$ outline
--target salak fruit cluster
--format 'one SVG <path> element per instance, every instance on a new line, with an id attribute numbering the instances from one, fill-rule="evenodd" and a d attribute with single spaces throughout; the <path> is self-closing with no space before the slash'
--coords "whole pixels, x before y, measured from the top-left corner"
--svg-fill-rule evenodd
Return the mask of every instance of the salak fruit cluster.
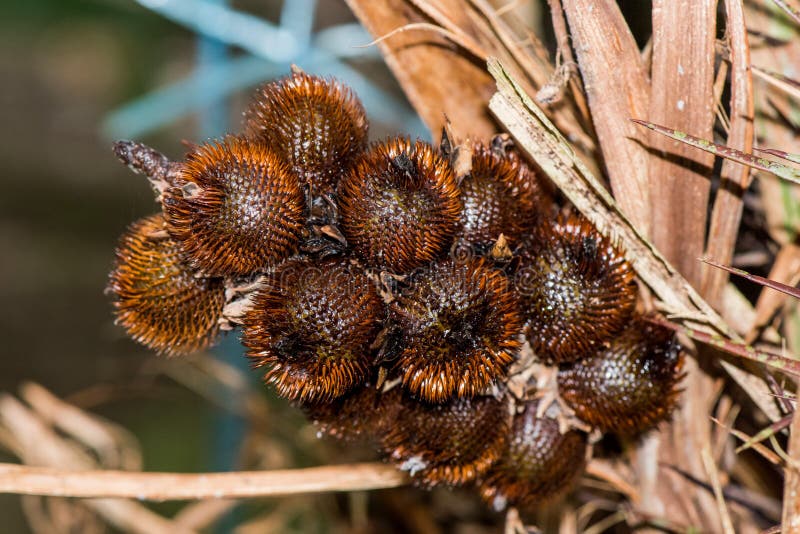
<path id="1" fill-rule="evenodd" d="M 368 145 L 368 123 L 362 106 L 352 91 L 337 82 L 298 72 L 259 89 L 245 114 L 245 133 L 192 147 L 183 161 L 174 162 L 142 144 L 124 141 L 114 145 L 118 158 L 150 179 L 163 210 L 132 225 L 120 240 L 109 285 L 118 321 L 134 339 L 164 354 L 178 354 L 209 347 L 224 328 L 240 327 L 249 358 L 279 394 L 297 403 L 324 433 L 343 438 L 370 437 L 390 459 L 422 486 L 474 484 L 491 506 L 537 506 L 564 494 L 581 473 L 588 453 L 588 428 L 633 437 L 667 418 L 675 402 L 680 363 L 679 350 L 670 332 L 636 314 L 637 289 L 632 268 L 617 248 L 584 219 L 557 207 L 552 191 L 501 136 L 487 143 L 444 141 L 440 147 L 399 137 Z M 555 404 L 533 386 L 536 376 L 525 372 L 533 363 L 552 372 Z M 515 375 L 533 377 L 520 394 L 508 386 Z M 581 424 L 559 425 L 565 413 Z"/>

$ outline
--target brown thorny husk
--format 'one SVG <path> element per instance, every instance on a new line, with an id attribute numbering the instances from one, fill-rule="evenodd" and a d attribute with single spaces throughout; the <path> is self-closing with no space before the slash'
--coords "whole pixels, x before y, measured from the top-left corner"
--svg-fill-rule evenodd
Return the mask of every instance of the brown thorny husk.
<path id="1" fill-rule="evenodd" d="M 735 445 L 783 416 L 769 383 L 791 384 L 794 372 L 781 373 L 784 360 L 773 360 L 772 368 L 730 355 L 732 344 L 741 341 L 796 353 L 796 304 L 763 289 L 755 307 L 730 284 L 726 275 L 696 261 L 703 255 L 727 265 L 735 262 L 734 253 L 751 253 L 754 268 L 781 282 L 796 284 L 799 254 L 795 245 L 798 187 L 765 172 L 753 173 L 741 165 L 727 162 L 722 166 L 723 186 L 712 195 L 713 156 L 650 132 L 628 120 L 640 118 L 750 153 L 755 133 L 761 145 L 797 153 L 795 94 L 751 78 L 750 65 L 789 75 L 800 62 L 798 27 L 770 1 L 736 1 L 688 0 L 653 1 L 653 34 L 641 50 L 615 1 L 549 0 L 559 48 L 556 69 L 539 41 L 511 9 L 499 13 L 485 0 L 347 0 L 350 7 L 376 39 L 405 26 L 423 21 L 441 27 L 440 31 L 416 29 L 393 34 L 377 44 L 411 102 L 433 133 L 446 129 L 452 138 L 485 138 L 504 129 L 582 213 L 621 245 L 651 297 L 644 304 L 708 343 L 683 342 L 689 356 L 678 410 L 671 423 L 641 440 L 625 444 L 625 462 L 613 465 L 613 476 L 601 460 L 589 465 L 589 476 L 605 478 L 612 494 L 631 485 L 630 506 L 617 521 L 648 521 L 670 530 L 757 532 L 781 521 L 779 494 L 782 470 L 787 473 L 787 489 L 794 496 L 792 469 L 770 464 L 756 452 L 734 453 Z M 581 492 L 579 500 L 562 505 L 563 526 L 575 525 L 578 503 L 599 494 Z M 791 496 L 784 507 L 783 521 L 796 520 Z M 779 432 L 774 447 L 787 445 Z M 757 187 L 747 190 L 753 175 L 758 177 Z M 535 101 L 538 92 L 550 102 Z"/>

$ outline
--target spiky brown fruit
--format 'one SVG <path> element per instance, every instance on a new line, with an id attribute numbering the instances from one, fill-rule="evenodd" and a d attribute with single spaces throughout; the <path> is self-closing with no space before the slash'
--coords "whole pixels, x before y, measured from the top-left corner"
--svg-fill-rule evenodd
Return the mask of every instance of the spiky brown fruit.
<path id="1" fill-rule="evenodd" d="M 430 145 L 421 141 L 413 143 L 403 138 L 396 138 L 375 145 L 357 159 L 353 169 L 339 182 L 338 195 L 342 231 L 355 252 L 370 266 L 399 273 L 404 273 L 428 263 L 447 251 L 458 228 L 461 208 L 461 203 L 453 172 L 448 162 L 439 156 Z"/>
<path id="2" fill-rule="evenodd" d="M 510 154 L 504 155 L 481 143 L 475 143 L 472 148 L 471 171 L 459 183 L 463 205 L 461 217 L 461 228 L 456 237 L 459 246 L 473 247 L 479 252 L 484 252 L 493 245 L 502 233 L 513 249 L 541 215 L 548 215 L 553 202 L 548 192 L 543 189 L 535 172 L 517 157 Z"/>
<path id="3" fill-rule="evenodd" d="M 562 435 L 557 421 L 547 416 L 537 417 L 537 400 L 526 404 L 522 412 L 514 415 L 511 431 L 505 449 L 500 458 L 483 478 L 480 484 L 480 492 L 484 500 L 497 511 L 503 510 L 509 505 L 527 509 L 551 503 L 566 494 L 573 486 L 584 469 L 587 451 L 587 435 L 576 430 L 570 430 Z"/>
<path id="4" fill-rule="evenodd" d="M 577 360 L 620 333 L 632 316 L 638 293 L 634 280 L 634 271 L 620 251 L 584 218 L 574 215 L 556 222 L 541 224 L 533 235 L 517 251 L 520 259 L 515 275 L 515 285 L 522 299 L 524 314 L 527 320 L 526 335 L 535 353 L 544 361 L 560 363 Z"/>
<path id="5" fill-rule="evenodd" d="M 468 397 L 481 393 L 492 383 L 505 376 L 508 367 L 514 360 L 521 345 L 522 320 L 518 311 L 519 303 L 505 276 L 480 259 L 471 259 L 462 263 L 447 259 L 415 274 L 409 280 L 409 285 L 390 306 L 390 317 L 400 330 L 400 336 L 396 370 L 402 377 L 403 386 L 414 395 L 428 402 L 443 402 L 455 397 Z"/>
<path id="6" fill-rule="evenodd" d="M 429 487 L 440 485 L 455 486 L 470 482 L 485 472 L 500 456 L 508 433 L 510 418 L 507 402 L 493 397 L 479 397 L 456 399 L 444 404 L 434 404 L 420 403 L 403 394 L 393 424 L 381 440 L 382 446 L 392 461 L 409 474 L 418 485 Z"/>
<path id="7" fill-rule="evenodd" d="M 188 155 L 182 167 L 181 177 L 186 183 L 181 187 L 173 187 L 165 191 L 162 201 L 170 235 L 179 242 L 192 265 L 206 274 L 218 276 L 245 275 L 260 271 L 279 262 L 296 251 L 304 224 L 304 196 L 297 179 L 283 162 L 266 146 L 235 137 L 228 137 L 222 141 L 204 144 Z"/>
<path id="8" fill-rule="evenodd" d="M 287 162 L 303 183 L 310 184 L 316 193 L 333 192 L 340 176 L 351 164 L 356 155 L 366 148 L 368 123 L 362 104 L 350 88 L 334 80 L 311 75 L 301 72 L 295 72 L 290 75 L 260 88 L 245 114 L 245 127 L 248 134 L 261 140 L 276 151 L 281 158 Z"/>
<path id="9" fill-rule="evenodd" d="M 305 402 L 323 402 L 333 400 L 368 379 L 371 360 L 371 346 L 381 328 L 385 312 L 383 303 L 370 279 L 358 268 L 343 258 L 330 258 L 316 263 L 303 260 L 290 260 L 275 270 L 254 297 L 252 306 L 245 316 L 242 341 L 256 367 L 267 366 L 265 381 L 274 385 L 281 396 Z"/>
<path id="10" fill-rule="evenodd" d="M 650 429 L 668 418 L 676 404 L 678 393 L 677 384 L 680 379 L 682 359 L 673 331 L 640 319 L 631 323 L 622 333 L 596 353 L 584 359 L 562 367 L 558 373 L 558 383 L 560 395 L 575 411 L 578 417 L 605 432 L 612 432 L 623 435 L 633 435 Z"/>
<path id="11" fill-rule="evenodd" d="M 357 387 L 338 398 L 328 402 L 305 403 L 301 406 L 308 419 L 312 421 L 321 433 L 340 439 L 349 440 L 381 436 L 390 428 L 396 424 L 396 415 L 401 406 L 400 401 L 400 388 L 395 388 L 384 394 L 368 383 Z"/>
<path id="12" fill-rule="evenodd" d="M 130 226 L 120 239 L 116 252 L 116 258 L 107 289 L 113 298 L 116 320 L 134 340 L 159 352 L 171 355 L 187 353 L 209 347 L 217 337 L 225 298 L 222 279 L 202 278 L 184 262 L 180 246 L 166 233 L 162 214 L 156 214 L 139 220 Z"/>

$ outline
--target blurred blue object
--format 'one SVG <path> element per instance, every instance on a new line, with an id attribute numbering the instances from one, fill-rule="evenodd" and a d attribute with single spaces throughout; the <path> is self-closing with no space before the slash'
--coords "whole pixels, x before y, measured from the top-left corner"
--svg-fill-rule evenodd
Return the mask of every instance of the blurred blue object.
<path id="1" fill-rule="evenodd" d="M 371 120 L 405 132 L 411 136 L 430 139 L 428 130 L 408 105 L 378 88 L 368 79 L 341 59 L 379 57 L 374 47 L 358 47 L 371 41 L 369 34 L 358 24 L 350 23 L 327 28 L 317 33 L 312 32 L 317 0 L 285 0 L 278 25 L 211 0 L 137 0 L 140 4 L 181 25 L 194 31 L 204 39 L 239 48 L 250 54 L 232 59 L 225 54 L 199 63 L 194 71 L 184 79 L 124 104 L 107 115 L 103 127 L 104 135 L 113 139 L 141 137 L 188 114 L 213 108 L 232 93 L 289 72 L 291 64 L 296 64 L 308 72 L 334 76 L 351 86 L 359 95 Z M 205 113 L 201 117 L 201 136 L 208 137 L 219 134 L 209 126 L 220 123 L 220 118 Z M 215 113 L 224 114 L 224 106 L 220 105 Z"/>

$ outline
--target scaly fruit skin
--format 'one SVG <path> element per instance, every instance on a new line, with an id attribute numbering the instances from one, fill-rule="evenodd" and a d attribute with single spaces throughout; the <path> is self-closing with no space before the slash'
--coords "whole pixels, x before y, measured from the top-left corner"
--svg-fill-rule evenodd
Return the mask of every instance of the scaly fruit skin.
<path id="1" fill-rule="evenodd" d="M 556 223 L 545 223 L 518 249 L 519 262 L 515 275 L 515 284 L 523 304 L 523 313 L 527 320 L 526 335 L 537 357 L 549 363 L 563 363 L 577 360 L 620 333 L 631 319 L 638 293 L 634 280 L 635 272 L 618 249 L 583 217 L 571 216 Z"/>
<path id="2" fill-rule="evenodd" d="M 242 341 L 256 367 L 268 366 L 264 381 L 274 384 L 280 395 L 303 402 L 327 402 L 339 397 L 368 378 L 372 358 L 371 346 L 381 328 L 385 313 L 383 303 L 371 281 L 360 268 L 341 258 L 332 258 L 316 262 L 301 260 L 287 261 L 269 275 L 265 285 L 254 296 L 252 306 L 245 316 Z"/>
<path id="3" fill-rule="evenodd" d="M 357 159 L 354 166 L 339 183 L 338 196 L 342 231 L 356 254 L 372 267 L 400 274 L 422 266 L 446 253 L 458 228 L 462 206 L 454 175 L 449 163 L 437 154 L 430 145 L 421 141 L 413 143 L 403 138 L 396 138 L 374 145 Z"/>
<path id="4" fill-rule="evenodd" d="M 486 471 L 499 457 L 505 443 L 510 421 L 507 401 L 491 397 L 479 397 L 456 399 L 444 404 L 427 404 L 403 395 L 399 398 L 400 408 L 396 411 L 395 420 L 381 440 L 384 451 L 400 469 L 408 471 L 416 484 L 424 487 L 461 485 L 472 481 Z"/>
<path id="5" fill-rule="evenodd" d="M 189 154 L 182 166 L 183 187 L 171 187 L 164 193 L 162 201 L 169 233 L 182 247 L 192 265 L 205 274 L 217 276 L 249 275 L 275 265 L 296 251 L 305 222 L 304 196 L 297 179 L 268 147 L 236 137 L 228 137 L 222 141 L 205 144 Z"/>
<path id="6" fill-rule="evenodd" d="M 535 172 L 517 157 L 509 155 L 501 155 L 495 150 L 481 143 L 475 143 L 472 147 L 471 171 L 459 183 L 463 205 L 461 217 L 461 228 L 456 238 L 458 246 L 473 247 L 477 253 L 483 253 L 492 247 L 502 233 L 513 249 L 541 215 L 548 215 L 552 202 L 547 192 L 543 189 Z"/>
<path id="7" fill-rule="evenodd" d="M 396 387 L 384 394 L 369 383 L 359 386 L 330 402 L 303 403 L 301 407 L 308 419 L 314 423 L 321 433 L 340 439 L 348 441 L 381 436 L 396 424 L 396 416 L 401 405 L 399 401 L 401 390 Z"/>
<path id="8" fill-rule="evenodd" d="M 560 395 L 581 419 L 605 432 L 612 432 L 627 436 L 634 435 L 650 429 L 668 418 L 676 404 L 678 393 L 677 384 L 681 377 L 682 356 L 673 332 L 666 328 L 638 319 L 617 337 L 595 354 L 577 362 L 563 366 L 558 372 L 558 384 Z"/>
<path id="9" fill-rule="evenodd" d="M 560 434 L 558 422 L 548 416 L 536 417 L 537 400 L 526 404 L 522 412 L 515 415 L 506 447 L 501 457 L 481 480 L 479 490 L 484 500 L 497 511 L 503 510 L 509 505 L 529 509 L 550 503 L 565 495 L 574 485 L 585 467 L 587 448 L 587 435 L 574 429 Z"/>
<path id="10" fill-rule="evenodd" d="M 192 352 L 208 347 L 217 338 L 225 297 L 222 279 L 200 277 L 184 260 L 180 246 L 166 234 L 163 216 L 159 213 L 139 220 L 129 227 L 120 239 L 116 252 L 115 264 L 110 274 L 107 291 L 113 296 L 116 320 L 134 340 L 161 353 L 174 355 Z"/>
<path id="11" fill-rule="evenodd" d="M 412 394 L 428 402 L 444 402 L 454 397 L 469 397 L 479 394 L 494 382 L 504 377 L 509 366 L 514 360 L 521 345 L 522 320 L 519 313 L 519 303 L 505 276 L 481 259 L 471 259 L 464 263 L 445 260 L 413 275 L 408 281 L 409 285 L 390 306 L 390 317 L 400 330 L 399 353 L 396 363 L 396 370 L 402 377 L 403 386 Z"/>
<path id="12" fill-rule="evenodd" d="M 362 105 L 353 91 L 339 82 L 299 72 L 295 72 L 289 76 L 263 86 L 259 89 L 245 114 L 245 127 L 247 134 L 267 144 L 288 164 L 303 183 L 309 185 L 315 193 L 332 193 L 340 177 L 350 166 L 357 154 L 366 149 L 368 122 Z"/>

